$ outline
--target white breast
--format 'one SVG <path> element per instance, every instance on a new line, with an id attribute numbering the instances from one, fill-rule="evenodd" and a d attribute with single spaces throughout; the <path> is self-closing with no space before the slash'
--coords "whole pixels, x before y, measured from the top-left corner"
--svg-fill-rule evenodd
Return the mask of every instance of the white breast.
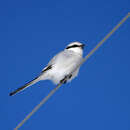
<path id="1" fill-rule="evenodd" d="M 63 51 L 56 55 L 49 63 L 50 64 L 52 64 L 52 69 L 51 69 L 47 72 L 45 74 L 44 73 L 42 78 L 43 80 L 47 79 L 51 80 L 56 84 L 58 84 L 65 76 L 70 74 L 71 72 L 72 74 L 72 76 L 70 80 L 68 81 L 70 81 L 76 76 L 77 76 L 79 69 L 79 67 L 77 68 L 81 62 L 82 58 L 80 55 L 78 55 L 72 51 L 64 50 L 66 51 Z"/>

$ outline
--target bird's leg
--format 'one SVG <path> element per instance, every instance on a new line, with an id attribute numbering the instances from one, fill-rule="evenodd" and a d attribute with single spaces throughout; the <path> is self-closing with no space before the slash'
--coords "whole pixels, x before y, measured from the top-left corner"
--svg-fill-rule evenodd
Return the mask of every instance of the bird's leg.
<path id="1" fill-rule="evenodd" d="M 67 81 L 67 76 L 65 76 L 60 82 L 61 84 L 65 84 Z"/>
<path id="2" fill-rule="evenodd" d="M 69 79 L 73 76 L 72 75 L 73 74 L 68 75 L 68 79 Z"/>
<path id="3" fill-rule="evenodd" d="M 66 76 L 60 81 L 60 83 L 65 84 L 69 78 L 70 79 L 72 76 L 72 74 L 70 74 Z"/>

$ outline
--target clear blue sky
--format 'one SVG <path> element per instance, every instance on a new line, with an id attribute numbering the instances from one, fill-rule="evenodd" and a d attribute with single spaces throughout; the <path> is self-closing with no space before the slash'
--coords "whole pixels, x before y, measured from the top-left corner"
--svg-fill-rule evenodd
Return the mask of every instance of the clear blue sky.
<path id="1" fill-rule="evenodd" d="M 1 74 L 0 87 L 1 94 L 0 95 L 0 130 L 12 130 L 42 99 L 45 96 L 54 88 L 54 85 L 49 81 L 40 82 L 13 97 L 8 96 L 9 92 L 21 86 L 39 74 L 42 69 L 48 62 L 50 58 L 65 47 L 69 42 L 76 41 L 83 42 L 88 45 L 85 50 L 84 56 L 85 55 L 124 17 L 130 10 L 130 0 L 120 0 L 116 1 L 112 0 L 107 1 L 101 0 L 94 1 L 90 0 L 63 0 L 65 1 L 57 0 L 22 0 L 20 1 L 16 0 L 0 1 L 0 70 Z M 69 84 L 63 85 L 52 98 L 33 115 L 19 130 L 99 130 L 130 130 L 130 17 L 108 41 L 82 66 L 78 77 Z"/>

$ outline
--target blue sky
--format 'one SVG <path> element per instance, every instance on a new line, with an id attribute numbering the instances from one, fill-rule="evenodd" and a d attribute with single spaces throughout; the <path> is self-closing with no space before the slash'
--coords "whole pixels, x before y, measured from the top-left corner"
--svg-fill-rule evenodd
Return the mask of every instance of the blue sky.
<path id="1" fill-rule="evenodd" d="M 14 0 L 10 1 L 5 0 L 0 2 L 0 57 L 1 61 L 0 68 L 1 75 L 0 116 L 0 130 L 10 130 L 14 128 L 42 99 L 45 96 L 54 88 L 54 85 L 49 81 L 40 82 L 13 97 L 8 96 L 9 92 L 21 86 L 39 74 L 42 69 L 55 54 L 63 49 L 69 42 L 76 41 L 84 42 L 87 46 L 85 49 L 84 57 L 122 18 L 130 11 L 130 0 L 121 0 L 115 1 L 111 0 L 107 1 L 101 0 L 96 1 L 88 0 L 70 0 L 63 0 L 65 1 L 57 0 L 53 1 L 33 0 L 32 1 L 26 0 L 18 1 Z M 129 130 L 130 128 L 130 50 L 130 17 L 107 42 L 81 67 L 79 76 L 70 83 L 62 86 L 53 97 L 32 116 L 19 130 L 77 130 Z"/>

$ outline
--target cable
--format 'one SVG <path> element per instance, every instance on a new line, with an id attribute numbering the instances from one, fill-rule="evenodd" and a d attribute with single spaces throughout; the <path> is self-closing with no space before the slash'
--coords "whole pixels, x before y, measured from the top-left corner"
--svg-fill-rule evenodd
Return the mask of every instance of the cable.
<path id="1" fill-rule="evenodd" d="M 25 119 L 21 121 L 14 130 L 18 130 L 18 128 L 19 128 L 32 116 L 44 103 L 55 93 L 58 89 L 58 87 L 59 89 L 62 84 L 58 84 L 48 95 L 44 98 L 43 99 L 30 113 L 24 118 Z"/>
<path id="2" fill-rule="evenodd" d="M 116 26 L 101 40 L 90 52 L 84 59 L 82 63 L 83 63 L 96 51 L 108 38 L 121 26 L 130 16 L 130 11 Z"/>
<path id="3" fill-rule="evenodd" d="M 85 57 L 79 66 L 85 62 L 89 57 L 93 55 L 96 50 L 100 48 L 98 47 L 101 47 L 104 42 L 119 28 L 130 16 L 130 12 L 115 26 L 100 42 L 88 53 L 89 54 L 85 56 Z M 25 120 L 23 120 L 18 124 L 14 130 L 18 130 L 32 115 L 44 104 L 45 104 L 48 99 L 61 87 L 62 83 L 59 84 L 52 90 L 51 91 L 48 95 L 44 98 L 43 99 L 29 114 L 23 119 Z"/>

